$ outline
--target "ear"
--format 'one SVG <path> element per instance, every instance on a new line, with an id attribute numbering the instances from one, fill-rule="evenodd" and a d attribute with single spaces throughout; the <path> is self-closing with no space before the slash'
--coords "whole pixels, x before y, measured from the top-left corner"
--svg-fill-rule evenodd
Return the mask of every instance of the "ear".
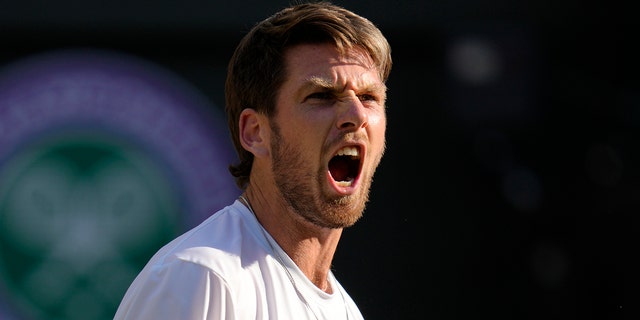
<path id="1" fill-rule="evenodd" d="M 242 146 L 256 157 L 265 156 L 269 154 L 269 135 L 268 124 L 266 116 L 259 114 L 254 109 L 246 108 L 241 113 L 239 119 L 239 136 Z"/>

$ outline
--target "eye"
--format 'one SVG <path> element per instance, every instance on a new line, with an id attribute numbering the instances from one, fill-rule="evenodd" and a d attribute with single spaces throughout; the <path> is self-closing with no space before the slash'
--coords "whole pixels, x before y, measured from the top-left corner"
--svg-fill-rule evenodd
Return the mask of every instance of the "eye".
<path id="1" fill-rule="evenodd" d="M 369 94 L 363 94 L 358 96 L 361 102 L 362 101 L 378 101 L 377 97 L 373 95 Z"/>
<path id="2" fill-rule="evenodd" d="M 327 100 L 334 99 L 335 97 L 332 93 L 328 92 L 316 92 L 307 96 L 307 99 L 312 99 Z"/>
<path id="3" fill-rule="evenodd" d="M 362 95 L 358 95 L 358 97 L 362 104 L 366 106 L 371 107 L 383 106 L 384 104 L 384 99 L 383 97 L 382 99 L 380 95 L 372 94 L 360 94 Z"/>

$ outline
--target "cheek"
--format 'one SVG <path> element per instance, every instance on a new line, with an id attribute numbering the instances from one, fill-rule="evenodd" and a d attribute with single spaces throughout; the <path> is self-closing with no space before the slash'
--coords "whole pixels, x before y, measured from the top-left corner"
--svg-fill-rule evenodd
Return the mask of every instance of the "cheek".
<path id="1" fill-rule="evenodd" d="M 367 119 L 370 125 L 382 126 L 386 126 L 387 119 L 386 110 L 384 106 L 376 106 L 378 107 L 373 107 L 369 109 L 367 109 Z"/>
<path id="2" fill-rule="evenodd" d="M 386 132 L 386 127 L 387 123 L 386 118 L 385 116 L 371 116 L 369 117 L 368 128 L 369 134 L 371 138 L 377 138 L 374 140 L 378 141 L 380 136 L 384 141 L 384 139 Z"/>
<path id="3" fill-rule="evenodd" d="M 288 127 L 288 131 L 289 137 L 295 140 L 302 141 L 322 141 L 334 124 L 332 114 L 316 113 L 309 113 L 302 117 L 291 118 L 284 126 Z"/>
<path id="4" fill-rule="evenodd" d="M 324 139 L 322 135 L 323 131 L 323 127 L 318 126 L 313 123 L 301 121 L 297 123 L 290 123 L 283 126 L 280 131 L 283 141 L 288 145 L 290 149 L 295 149 L 295 153 L 300 153 L 300 157 L 309 157 L 313 152 L 318 152 L 317 148 L 324 143 Z"/>

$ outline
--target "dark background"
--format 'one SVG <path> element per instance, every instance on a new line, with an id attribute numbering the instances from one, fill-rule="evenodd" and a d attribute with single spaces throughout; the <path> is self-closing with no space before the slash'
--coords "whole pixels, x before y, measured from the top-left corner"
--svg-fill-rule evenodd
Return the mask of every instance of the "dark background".
<path id="1" fill-rule="evenodd" d="M 388 150 L 374 182 L 371 202 L 364 219 L 351 229 L 346 230 L 334 261 L 335 273 L 369 319 L 621 319 L 625 305 L 623 294 L 623 257 L 630 254 L 625 248 L 631 227 L 631 215 L 640 209 L 640 147 L 636 138 L 640 124 L 639 91 L 631 79 L 638 76 L 630 64 L 633 23 L 627 10 L 612 2 L 554 1 L 344 1 L 334 1 L 376 22 L 393 46 L 394 65 L 389 83 L 388 118 Z M 27 56 L 56 49 L 86 47 L 114 50 L 142 57 L 175 72 L 201 90 L 215 106 L 224 107 L 223 87 L 226 63 L 239 39 L 254 23 L 286 5 L 288 1 L 35 1 L 0 1 L 0 67 Z M 493 72 L 477 81 L 464 71 L 494 65 Z"/>

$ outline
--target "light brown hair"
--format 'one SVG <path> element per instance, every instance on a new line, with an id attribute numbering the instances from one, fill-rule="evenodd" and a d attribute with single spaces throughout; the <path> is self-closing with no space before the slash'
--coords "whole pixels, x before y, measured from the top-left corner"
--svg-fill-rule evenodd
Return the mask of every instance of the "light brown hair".
<path id="1" fill-rule="evenodd" d="M 386 82 L 392 66 L 390 45 L 379 29 L 371 21 L 344 8 L 325 1 L 311 3 L 299 3 L 286 8 L 258 23 L 242 38 L 229 63 L 225 87 L 226 111 L 228 119 L 228 124 L 233 142 L 240 161 L 237 165 L 229 165 L 229 171 L 235 178 L 237 185 L 243 190 L 248 183 L 254 156 L 242 147 L 239 138 L 239 115 L 244 108 L 251 108 L 270 117 L 274 115 L 277 94 L 286 77 L 284 54 L 287 49 L 295 45 L 309 43 L 332 43 L 343 54 L 355 47 L 363 48 L 370 56 L 378 71 L 381 81 Z"/>

